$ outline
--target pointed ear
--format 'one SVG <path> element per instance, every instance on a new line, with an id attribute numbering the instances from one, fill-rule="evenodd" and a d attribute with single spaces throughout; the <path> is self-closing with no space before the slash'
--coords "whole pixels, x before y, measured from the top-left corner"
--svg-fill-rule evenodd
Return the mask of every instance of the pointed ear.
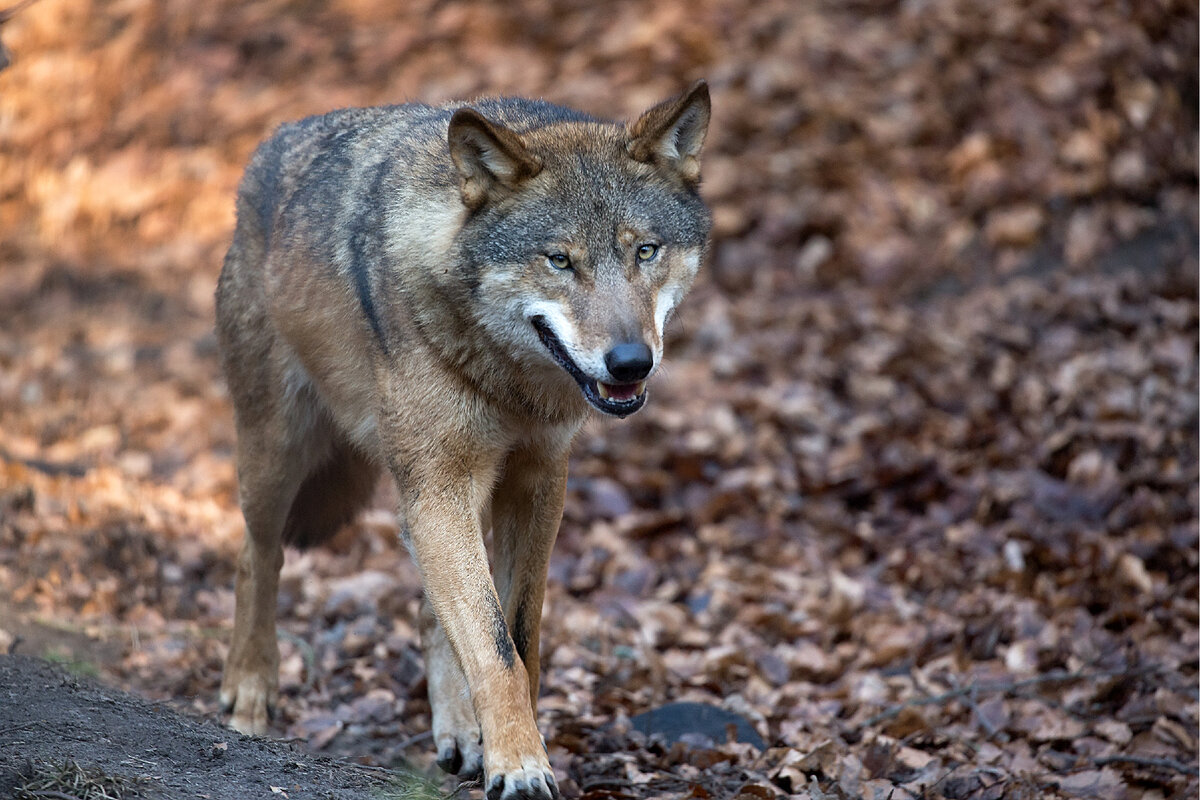
<path id="1" fill-rule="evenodd" d="M 646 162 L 658 162 L 673 168 L 689 185 L 699 182 L 699 154 L 705 138 L 711 113 L 711 102 L 707 82 L 700 80 L 679 97 L 666 101 L 645 112 L 630 128 L 628 151 L 635 160 Z"/>
<path id="2" fill-rule="evenodd" d="M 463 202 L 471 211 L 479 208 L 495 193 L 515 190 L 526 180 L 536 175 L 543 168 L 540 160 L 528 151 L 524 143 L 516 133 L 501 125 L 492 122 L 471 108 L 461 108 L 454 113 L 449 123 L 448 140 L 451 157 L 458 171 Z"/>

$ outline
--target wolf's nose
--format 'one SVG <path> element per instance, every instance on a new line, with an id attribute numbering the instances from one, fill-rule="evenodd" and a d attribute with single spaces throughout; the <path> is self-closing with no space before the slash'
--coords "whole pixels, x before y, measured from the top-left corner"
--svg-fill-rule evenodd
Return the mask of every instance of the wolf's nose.
<path id="1" fill-rule="evenodd" d="M 650 348 L 644 343 L 625 343 L 617 345 L 606 353 L 604 358 L 607 369 L 615 380 L 621 383 L 635 383 L 645 378 L 651 371 L 653 364 L 653 357 Z"/>

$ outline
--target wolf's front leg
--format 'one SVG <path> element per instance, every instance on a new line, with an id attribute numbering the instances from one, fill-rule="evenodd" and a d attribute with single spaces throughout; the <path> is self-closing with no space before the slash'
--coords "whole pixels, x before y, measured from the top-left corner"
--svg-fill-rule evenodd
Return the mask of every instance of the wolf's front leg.
<path id="1" fill-rule="evenodd" d="M 561 522 L 566 485 L 568 450 L 574 427 L 514 451 L 508 458 L 493 497 L 495 560 L 495 581 L 517 654 L 523 662 L 527 673 L 530 697 L 535 717 L 540 680 L 539 646 L 541 617 L 550 555 Z"/>
<path id="2" fill-rule="evenodd" d="M 458 458 L 426 459 L 397 472 L 410 531 L 410 547 L 422 576 L 426 596 L 464 674 L 483 742 L 483 762 L 487 800 L 550 800 L 559 794 L 532 712 L 528 676 L 517 653 L 490 574 L 479 518 L 495 473 L 495 464 L 482 464 L 478 453 L 462 458 L 474 448 L 466 442 Z"/>
<path id="3" fill-rule="evenodd" d="M 432 728 L 438 764 L 443 770 L 464 780 L 482 779 L 483 763 L 483 741 L 465 677 L 444 630 L 438 622 L 428 599 L 424 598 L 421 603 L 420 618 L 421 642 L 425 657 L 428 691 L 432 715 Z"/>

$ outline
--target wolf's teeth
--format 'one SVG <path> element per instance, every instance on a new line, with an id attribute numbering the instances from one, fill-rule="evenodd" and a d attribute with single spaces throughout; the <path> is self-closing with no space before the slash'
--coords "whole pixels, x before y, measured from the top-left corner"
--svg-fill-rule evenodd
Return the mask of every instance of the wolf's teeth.
<path id="1" fill-rule="evenodd" d="M 644 391 L 646 387 L 646 381 L 642 381 L 637 384 L 635 389 L 634 396 L 640 396 Z"/>
<path id="2" fill-rule="evenodd" d="M 597 382 L 598 390 L 599 394 L 602 399 L 606 400 L 610 399 L 611 396 L 606 386 L 603 382 Z"/>

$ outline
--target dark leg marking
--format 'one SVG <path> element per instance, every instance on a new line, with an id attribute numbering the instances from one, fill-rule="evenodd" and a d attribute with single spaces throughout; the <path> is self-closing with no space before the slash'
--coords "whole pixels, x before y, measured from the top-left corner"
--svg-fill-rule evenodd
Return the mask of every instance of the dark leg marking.
<path id="1" fill-rule="evenodd" d="M 522 598 L 517 607 L 512 627 L 512 640 L 516 651 L 528 668 L 531 657 L 536 664 L 537 654 L 528 653 L 529 644 L 527 600 Z"/>
<path id="2" fill-rule="evenodd" d="M 493 631 L 494 643 L 498 654 L 507 669 L 514 668 L 516 656 L 512 639 L 503 613 L 496 599 L 489 594 L 488 600 L 493 618 Z"/>

